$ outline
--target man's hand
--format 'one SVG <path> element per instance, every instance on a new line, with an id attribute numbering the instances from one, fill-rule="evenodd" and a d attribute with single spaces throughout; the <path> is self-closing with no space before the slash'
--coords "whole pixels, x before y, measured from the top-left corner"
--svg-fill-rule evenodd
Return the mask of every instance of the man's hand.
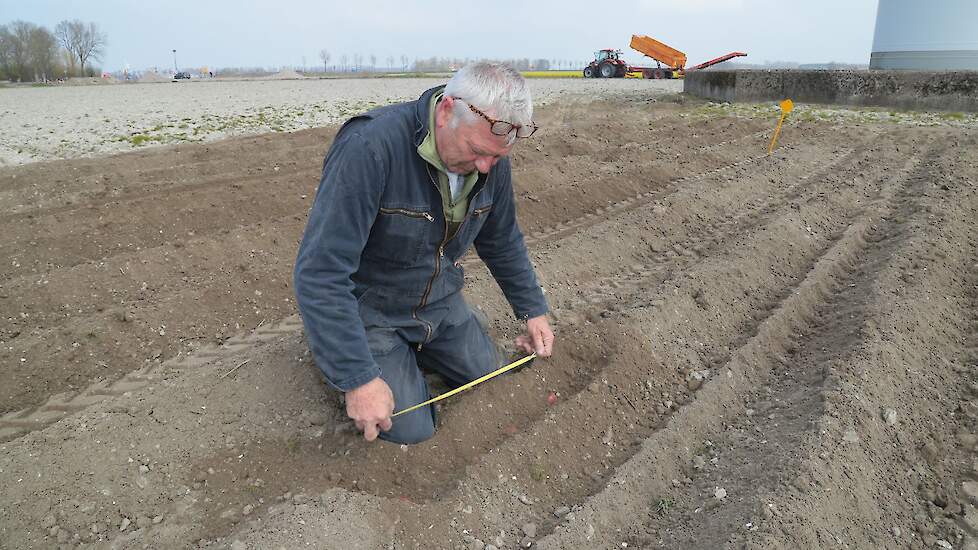
<path id="1" fill-rule="evenodd" d="M 527 333 L 517 337 L 515 341 L 517 348 L 521 349 L 527 353 L 535 353 L 540 357 L 550 357 L 552 353 L 552 348 L 554 341 L 554 334 L 545 315 L 527 319 Z"/>
<path id="2" fill-rule="evenodd" d="M 352 390 L 346 392 L 346 408 L 348 416 L 353 419 L 357 428 L 364 433 L 366 441 L 372 441 L 378 437 L 380 431 L 389 431 L 392 426 L 392 415 L 394 407 L 394 400 L 393 395 L 387 383 L 379 377 L 369 382 Z"/>

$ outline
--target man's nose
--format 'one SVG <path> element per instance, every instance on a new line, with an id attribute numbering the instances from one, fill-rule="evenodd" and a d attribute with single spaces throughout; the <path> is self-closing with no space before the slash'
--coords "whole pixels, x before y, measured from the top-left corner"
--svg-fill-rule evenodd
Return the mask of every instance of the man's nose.
<path id="1" fill-rule="evenodd" d="M 498 157 L 488 156 L 480 156 L 475 160 L 475 164 L 478 171 L 482 173 L 487 173 L 496 162 L 498 159 Z"/>

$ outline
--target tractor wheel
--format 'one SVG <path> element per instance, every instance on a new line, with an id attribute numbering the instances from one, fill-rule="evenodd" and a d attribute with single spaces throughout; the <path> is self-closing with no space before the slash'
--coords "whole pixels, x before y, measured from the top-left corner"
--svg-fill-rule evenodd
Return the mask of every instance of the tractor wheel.
<path id="1" fill-rule="evenodd" d="M 616 68 L 616 77 L 622 78 L 626 76 L 627 69 L 625 65 L 618 65 Z"/>
<path id="2" fill-rule="evenodd" d="M 616 67 L 611 63 L 603 63 L 599 66 L 600 76 L 604 78 L 611 78 L 615 76 L 617 71 Z"/>
<path id="3" fill-rule="evenodd" d="M 584 68 L 583 73 L 584 78 L 591 78 L 595 77 L 594 71 L 592 67 L 590 66 L 589 66 Z"/>

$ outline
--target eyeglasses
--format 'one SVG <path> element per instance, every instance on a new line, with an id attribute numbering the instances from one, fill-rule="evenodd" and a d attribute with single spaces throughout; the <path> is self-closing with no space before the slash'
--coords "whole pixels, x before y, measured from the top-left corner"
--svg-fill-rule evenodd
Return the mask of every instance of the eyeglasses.
<path id="1" fill-rule="evenodd" d="M 490 126 L 490 130 L 494 135 L 501 136 L 506 136 L 515 130 L 517 138 L 527 138 L 534 134 L 539 127 L 533 123 L 525 125 L 517 125 L 507 121 L 493 119 L 467 101 L 461 98 L 455 97 L 454 99 L 461 101 L 467 105 L 469 109 L 489 122 Z"/>

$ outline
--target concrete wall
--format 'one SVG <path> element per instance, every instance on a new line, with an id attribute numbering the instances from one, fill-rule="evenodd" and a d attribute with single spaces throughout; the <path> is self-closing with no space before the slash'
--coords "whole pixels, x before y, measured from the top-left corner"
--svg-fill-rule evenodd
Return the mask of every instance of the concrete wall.
<path id="1" fill-rule="evenodd" d="M 797 70 L 743 70 L 731 71 L 709 70 L 687 72 L 684 84 L 684 91 L 693 95 L 718 101 L 737 102 L 777 101 L 788 98 L 798 102 L 866 106 L 880 106 L 914 110 L 930 110 L 978 112 L 978 72 L 849 71 Z"/>

